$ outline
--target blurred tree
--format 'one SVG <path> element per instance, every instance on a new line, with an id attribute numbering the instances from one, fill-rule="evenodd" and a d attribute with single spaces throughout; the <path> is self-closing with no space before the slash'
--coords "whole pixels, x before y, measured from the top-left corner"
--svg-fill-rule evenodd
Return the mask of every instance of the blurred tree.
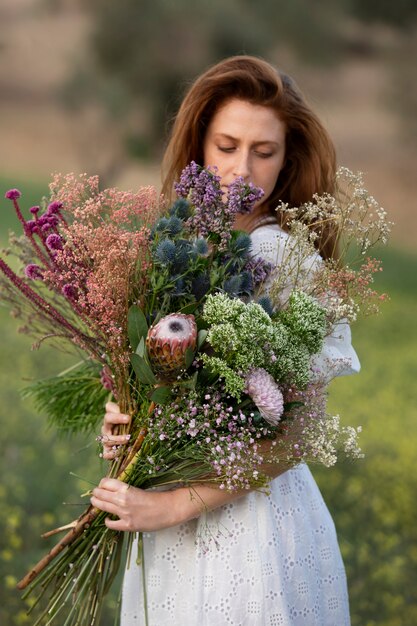
<path id="1" fill-rule="evenodd" d="M 130 150 L 139 154 L 159 153 L 166 122 L 177 108 L 186 84 L 206 66 L 226 56 L 242 53 L 270 56 L 272 51 L 280 46 L 287 46 L 310 62 L 333 62 L 344 49 L 345 41 L 340 20 L 335 19 L 340 13 L 340 3 L 333 3 L 328 0 L 313 5 L 307 0 L 299 0 L 289 3 L 284 0 L 260 0 L 255 4 L 247 0 L 235 0 L 225 3 L 221 0 L 213 0 L 196 3 L 189 0 L 147 2 L 139 3 L 135 0 L 123 0 L 113 3 L 102 0 L 91 0 L 89 10 L 93 18 L 91 41 L 93 65 L 89 70 L 110 78 L 118 93 L 123 92 L 130 113 L 123 118 Z M 77 89 L 72 92 L 82 99 L 83 93 Z"/>
<path id="2" fill-rule="evenodd" d="M 396 0 L 396 3 L 391 0 L 349 0 L 348 6 L 354 15 L 360 19 L 370 23 L 383 23 L 392 26 L 407 29 L 414 26 L 417 19 L 417 4 L 415 0 Z"/>

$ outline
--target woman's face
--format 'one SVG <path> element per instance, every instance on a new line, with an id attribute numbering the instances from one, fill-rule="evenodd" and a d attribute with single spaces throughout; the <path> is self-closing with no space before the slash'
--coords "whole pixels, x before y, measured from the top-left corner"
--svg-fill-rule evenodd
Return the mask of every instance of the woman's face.
<path id="1" fill-rule="evenodd" d="M 223 104 L 214 115 L 208 127 L 204 142 L 204 166 L 216 166 L 224 188 L 240 175 L 246 182 L 250 182 L 264 190 L 265 194 L 259 203 L 263 204 L 271 194 L 274 188 L 279 174 L 285 162 L 285 142 L 286 128 L 273 109 L 265 106 L 253 104 L 244 100 L 232 99 Z"/>

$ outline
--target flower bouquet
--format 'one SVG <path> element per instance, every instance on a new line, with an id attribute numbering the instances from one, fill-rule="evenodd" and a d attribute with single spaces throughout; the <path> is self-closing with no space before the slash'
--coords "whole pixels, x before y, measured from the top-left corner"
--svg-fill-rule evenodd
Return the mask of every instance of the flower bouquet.
<path id="1" fill-rule="evenodd" d="M 51 196 L 48 206 L 31 208 L 32 219 L 26 221 L 19 207 L 19 191 L 7 191 L 23 227 L 23 238 L 11 237 L 11 248 L 25 269 L 17 272 L 0 257 L 0 295 L 40 345 L 46 339 L 60 346 L 65 343 L 83 354 L 80 363 L 68 372 L 35 384 L 28 392 L 57 426 L 70 432 L 94 429 L 102 417 L 104 402 L 109 393 L 132 418 L 130 427 L 119 427 L 129 445 L 119 447 L 108 475 L 141 488 L 209 483 L 228 490 L 268 487 L 267 463 L 284 463 L 286 468 L 302 460 L 314 460 L 329 465 L 335 462 L 339 445 L 352 457 L 360 456 L 354 428 L 341 428 L 336 418 L 325 414 L 325 381 L 315 374 L 312 362 L 334 324 L 357 313 L 358 301 L 380 297 L 368 287 L 377 265 L 365 259 L 363 248 L 358 269 L 344 268 L 335 262 L 317 262 L 314 245 L 321 222 L 339 225 L 342 217 L 353 223 L 353 214 L 366 208 L 361 225 L 374 205 L 365 193 L 350 193 L 346 203 L 322 196 L 297 211 L 281 206 L 291 237 L 278 266 L 252 255 L 249 235 L 232 229 L 236 214 L 249 212 L 263 192 L 237 179 L 225 192 L 214 170 L 191 163 L 184 171 L 176 187 L 178 198 L 169 208 L 151 187 L 134 194 L 111 189 L 100 191 L 97 177 L 56 176 L 50 186 Z M 49 596 L 49 603 L 36 624 L 98 624 L 102 601 L 120 568 L 125 534 L 129 551 L 134 535 L 111 530 L 103 524 L 107 514 L 90 506 L 83 515 L 60 530 L 68 532 L 18 585 Z M 385 237 L 386 227 L 382 214 L 375 241 Z M 358 231 L 351 227 L 350 240 L 358 240 Z M 352 185 L 358 191 L 358 179 Z"/>

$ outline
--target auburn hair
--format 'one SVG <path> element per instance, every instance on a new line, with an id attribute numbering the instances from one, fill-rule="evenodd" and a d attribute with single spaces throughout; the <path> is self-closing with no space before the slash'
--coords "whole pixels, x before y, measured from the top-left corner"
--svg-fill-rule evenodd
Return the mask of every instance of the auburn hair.
<path id="1" fill-rule="evenodd" d="M 262 59 L 245 55 L 231 57 L 218 63 L 199 76 L 186 93 L 173 124 L 163 163 L 164 180 L 162 192 L 169 198 L 173 193 L 173 185 L 186 165 L 193 160 L 202 166 L 204 162 L 203 148 L 206 131 L 214 115 L 223 104 L 232 99 L 238 99 L 272 108 L 286 127 L 286 158 L 274 189 L 265 206 L 266 212 L 275 218 L 281 227 L 285 229 L 285 218 L 276 208 L 280 201 L 296 207 L 311 200 L 314 194 L 334 193 L 336 161 L 333 142 L 317 116 L 312 110 L 292 78 L 279 71 Z M 325 226 L 320 229 L 316 246 L 324 259 L 337 256 L 338 231 L 334 226 Z"/>

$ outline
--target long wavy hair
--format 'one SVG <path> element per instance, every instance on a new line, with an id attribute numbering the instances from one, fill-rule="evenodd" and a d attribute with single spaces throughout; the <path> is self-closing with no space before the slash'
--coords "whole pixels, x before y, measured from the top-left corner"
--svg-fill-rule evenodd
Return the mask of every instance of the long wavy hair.
<path id="1" fill-rule="evenodd" d="M 173 185 L 186 165 L 193 160 L 202 165 L 204 161 L 203 147 L 206 131 L 214 115 L 223 104 L 232 99 L 238 99 L 272 108 L 286 126 L 286 159 L 273 191 L 264 207 L 267 215 L 273 216 L 280 226 L 285 229 L 285 218 L 276 208 L 280 200 L 292 206 L 298 206 L 311 200 L 314 193 L 334 192 L 336 163 L 334 145 L 328 133 L 308 104 L 293 79 L 259 58 L 245 55 L 228 58 L 213 66 L 199 76 L 186 93 L 173 124 L 163 163 L 164 180 L 162 191 L 168 197 L 172 197 Z M 317 248 L 323 258 L 336 257 L 338 233 L 334 226 L 324 225 L 318 231 Z"/>

